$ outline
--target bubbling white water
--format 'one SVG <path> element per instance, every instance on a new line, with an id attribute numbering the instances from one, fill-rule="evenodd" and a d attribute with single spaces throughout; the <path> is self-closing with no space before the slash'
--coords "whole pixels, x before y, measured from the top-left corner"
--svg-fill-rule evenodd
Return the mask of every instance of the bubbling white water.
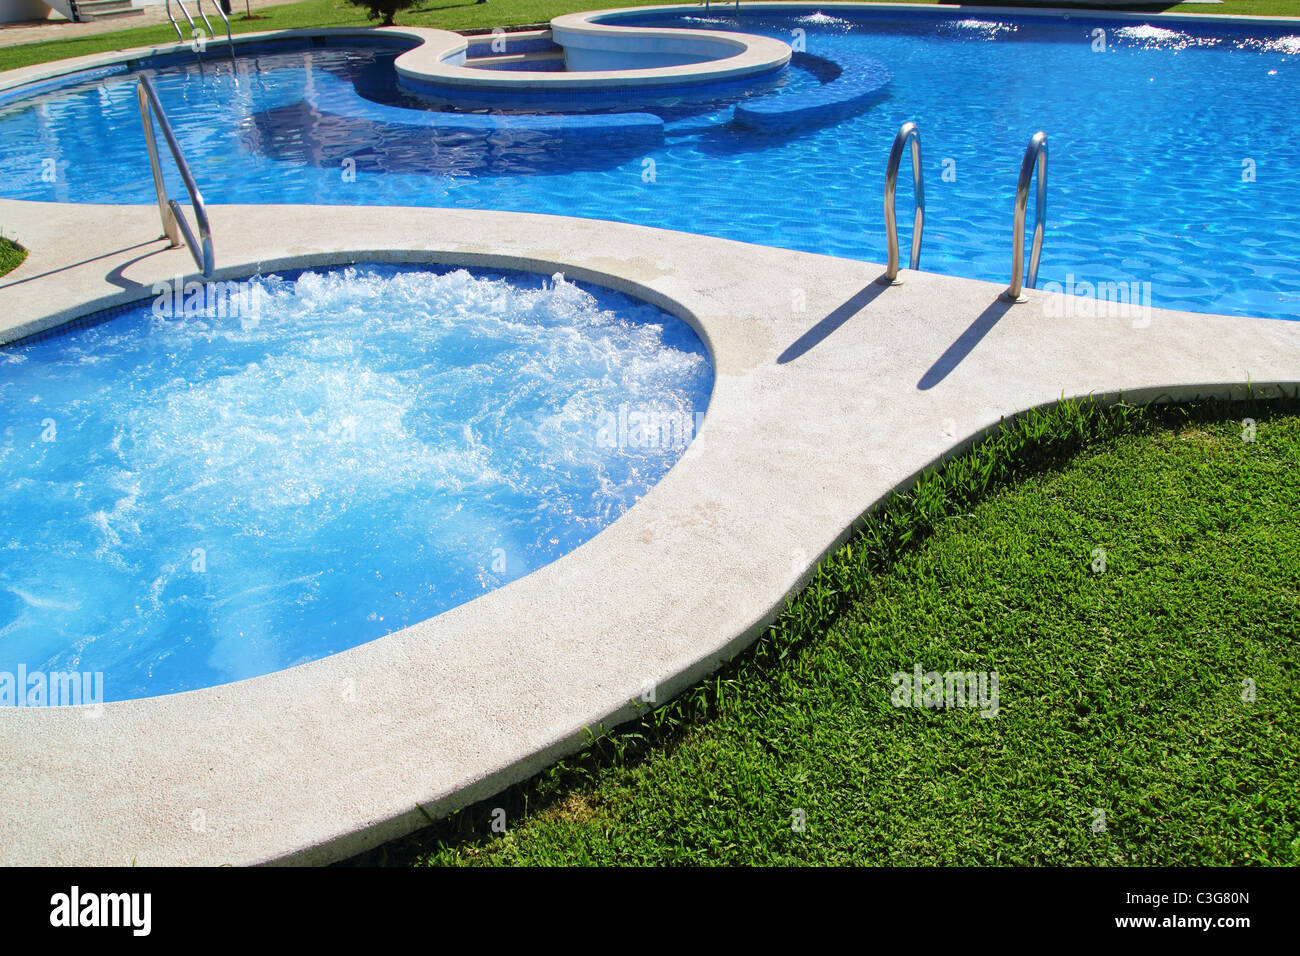
<path id="1" fill-rule="evenodd" d="M 341 650 L 454 606 L 559 557 L 618 517 L 673 465 L 685 445 L 611 440 L 609 425 L 633 409 L 693 422 L 706 405 L 713 374 L 701 343 L 683 323 L 654 307 L 567 281 L 369 266 L 254 279 L 257 313 L 225 317 L 212 311 L 148 308 L 54 340 L 6 350 L 0 392 L 0 458 L 9 506 L 0 523 L 0 661 L 48 670 L 73 666 L 105 671 L 108 699 L 168 692 L 258 674 Z M 43 442 L 32 426 L 45 419 L 57 422 L 57 440 Z"/>

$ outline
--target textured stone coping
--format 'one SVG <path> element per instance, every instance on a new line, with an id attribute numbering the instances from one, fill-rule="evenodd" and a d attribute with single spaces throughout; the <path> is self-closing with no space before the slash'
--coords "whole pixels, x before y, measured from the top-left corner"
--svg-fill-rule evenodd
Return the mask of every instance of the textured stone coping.
<path id="1" fill-rule="evenodd" d="M 715 101 L 762 93 L 778 85 L 784 76 L 784 68 L 773 73 L 715 80 L 710 83 L 635 87 L 617 84 L 579 89 L 530 82 L 504 93 L 489 82 L 479 87 L 450 87 L 402 78 L 402 88 L 427 98 L 433 103 L 452 106 L 464 110 L 508 109 L 514 111 L 538 111 L 574 114 L 595 110 L 641 110 L 659 107 L 670 108 L 683 103 Z M 507 76 L 561 76 L 571 75 L 552 69 L 541 70 L 527 62 L 515 68 L 485 68 L 486 61 L 469 61 L 469 71 L 488 77 Z"/>
<path id="2" fill-rule="evenodd" d="M 717 375 L 705 422 L 683 457 L 637 505 L 587 543 L 524 578 L 429 620 L 322 660 L 232 684 L 161 697 L 108 703 L 100 711 L 0 708 L 0 861 L 10 864 L 243 864 L 273 861 L 328 862 L 375 846 L 527 777 L 583 746 L 592 732 L 635 716 L 648 687 L 661 702 L 693 684 L 759 636 L 822 555 L 842 542 L 869 507 L 1007 416 L 1069 396 L 1123 392 L 1130 401 L 1271 391 L 1300 382 L 1300 323 L 1155 311 L 1144 324 L 1125 318 L 1048 317 L 1051 294 L 1031 291 L 1021 306 L 1001 303 L 1002 285 L 908 271 L 900 287 L 879 286 L 880 265 L 621 224 L 535 215 L 451 209 L 209 206 L 222 279 L 298 266 L 381 260 L 555 271 L 642 297 L 682 317 L 701 332 Z M 9 337 L 150 295 L 152 284 L 194 269 L 187 250 L 164 248 L 155 206 L 104 206 L 0 201 L 5 232 L 32 250 L 26 262 L 0 281 L 0 325 Z"/>
<path id="3" fill-rule="evenodd" d="M 867 108 L 885 96 L 893 74 L 880 62 L 870 58 L 839 54 L 834 62 L 841 72 L 839 76 L 817 88 L 804 92 L 759 98 L 739 103 L 734 107 L 734 119 L 739 124 L 763 130 L 782 131 L 813 124 L 831 122 Z"/>

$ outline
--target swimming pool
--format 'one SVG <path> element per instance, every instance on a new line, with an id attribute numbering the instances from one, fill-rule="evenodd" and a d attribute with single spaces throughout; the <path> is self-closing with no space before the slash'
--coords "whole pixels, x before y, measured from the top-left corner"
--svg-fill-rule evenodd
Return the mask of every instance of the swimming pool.
<path id="1" fill-rule="evenodd" d="M 1300 100 L 1300 37 L 1276 26 L 1184 20 L 1160 27 L 1090 16 L 843 9 L 821 12 L 742 9 L 740 13 L 638 14 L 618 21 L 755 32 L 789 40 L 827 61 L 871 56 L 892 71 L 887 100 L 834 124 L 776 134 L 732 125 L 730 103 L 714 110 L 662 104 L 663 138 L 585 137 L 580 144 L 528 133 L 430 138 L 428 121 L 393 121 L 418 100 L 396 86 L 391 63 L 401 48 L 356 42 L 260 49 L 231 62 L 211 52 L 148 65 L 209 203 L 403 204 L 547 212 L 625 221 L 861 259 L 884 259 L 880 185 L 889 144 L 902 120 L 918 121 L 926 149 L 928 209 L 922 269 L 1004 282 L 1008 273 L 1011 198 L 1024 144 L 1034 129 L 1047 130 L 1053 143 L 1048 230 L 1039 282 L 1152 284 L 1153 306 L 1294 319 L 1300 316 L 1300 226 L 1283 212 L 1300 207 L 1300 142 L 1292 133 L 1292 104 Z M 122 73 L 10 103 L 0 114 L 0 194 L 9 198 L 112 203 L 153 202 L 130 74 Z M 347 107 L 319 108 L 313 89 L 342 84 Z M 788 86 L 819 82 L 808 70 L 793 66 Z"/>
<path id="2" fill-rule="evenodd" d="M 150 301 L 0 351 L 0 457 L 5 504 L 0 516 L 0 674 L 102 673 L 104 700 L 160 695 L 252 677 L 333 654 L 434 616 L 529 573 L 582 544 L 632 506 L 682 455 L 707 407 L 714 375 L 702 342 L 684 322 L 650 305 L 601 288 L 525 274 L 367 265 L 260 277 L 247 282 L 158 289 Z"/>
<path id="3" fill-rule="evenodd" d="M 870 57 L 893 74 L 886 99 L 835 123 L 778 133 L 732 124 L 731 102 L 713 109 L 666 102 L 651 110 L 664 120 L 661 137 L 589 136 L 570 143 L 550 134 L 434 135 L 426 120 L 394 121 L 414 101 L 395 84 L 390 65 L 399 49 L 349 40 L 345 48 L 322 42 L 290 50 L 268 46 L 231 61 L 213 53 L 148 65 L 209 202 L 430 205 L 558 213 L 651 225 L 821 253 L 883 261 L 884 245 L 880 192 L 885 156 L 900 122 L 917 121 L 924 140 L 929 191 L 923 269 L 1001 282 L 1008 278 L 1012 195 L 1022 151 L 1032 131 L 1047 130 L 1052 148 L 1048 233 L 1038 283 L 1151 283 L 1151 304 L 1164 308 L 1300 319 L 1300 226 L 1285 211 L 1300 208 L 1300 141 L 1292 134 L 1294 102 L 1300 102 L 1300 37 L 1277 25 L 1161 19 L 1161 26 L 1089 15 L 878 10 L 741 8 L 741 12 L 621 14 L 619 22 L 748 31 L 784 39 L 827 61 Z M 76 202 L 153 202 L 130 74 L 123 73 L 14 102 L 0 111 L 0 197 Z M 786 83 L 790 89 L 822 81 L 796 63 Z"/>

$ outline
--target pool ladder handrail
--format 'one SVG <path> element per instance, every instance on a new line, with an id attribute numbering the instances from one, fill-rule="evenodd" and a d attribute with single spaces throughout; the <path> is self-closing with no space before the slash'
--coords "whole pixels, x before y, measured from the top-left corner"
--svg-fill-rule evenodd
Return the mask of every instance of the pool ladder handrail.
<path id="1" fill-rule="evenodd" d="M 212 274 L 214 267 L 214 247 L 206 207 L 167 117 L 147 76 L 141 76 L 137 88 L 137 95 L 164 234 L 173 248 L 180 245 L 182 235 L 191 254 L 205 278 Z M 191 201 L 200 237 L 197 241 L 177 201 L 168 197 L 159 158 L 151 111 L 161 128 Z"/>
<path id="2" fill-rule="evenodd" d="M 220 4 L 220 0 L 216 0 L 214 5 L 224 24 L 227 36 L 228 45 L 233 51 L 233 39 L 228 18 Z M 166 14 L 182 42 L 187 42 L 171 10 L 171 0 L 166 0 Z M 191 29 L 191 40 L 193 39 L 197 26 L 182 0 L 176 0 Z M 197 10 L 207 29 L 209 37 L 215 37 L 215 33 L 203 9 L 202 0 L 196 0 Z"/>
<path id="3" fill-rule="evenodd" d="M 704 0 L 704 4 L 707 13 L 711 8 L 711 0 Z M 740 0 L 735 0 L 734 4 L 736 12 L 738 12 L 740 8 Z"/>
<path id="4" fill-rule="evenodd" d="M 1027 279 L 1023 283 L 1031 289 L 1035 288 L 1045 228 L 1047 179 L 1048 175 L 1048 140 L 1045 132 L 1039 130 L 1031 138 L 1025 150 L 1017 184 L 1013 230 L 1013 255 L 1010 287 L 1001 295 L 1006 302 L 1019 303 L 1027 300 L 1022 293 L 1022 280 L 1024 265 L 1024 232 L 1029 188 L 1036 168 L 1038 173 L 1035 206 L 1035 224 Z"/>
<path id="5" fill-rule="evenodd" d="M 179 40 L 185 43 L 186 39 L 173 14 L 171 8 L 172 0 L 166 0 L 165 4 L 165 8 L 167 16 L 177 34 Z M 176 0 L 177 3 L 193 31 L 196 26 L 182 0 Z"/>
<path id="6" fill-rule="evenodd" d="M 903 281 L 898 278 L 899 268 L 899 244 L 897 224 L 895 195 L 899 168 L 904 151 L 910 141 L 914 185 L 915 207 L 909 269 L 918 270 L 923 235 L 925 203 L 921 140 L 916 124 L 910 121 L 901 124 L 892 146 L 886 172 L 884 192 L 884 213 L 888 252 L 886 272 L 879 281 L 883 284 L 898 285 Z"/>
<path id="7" fill-rule="evenodd" d="M 229 48 L 233 51 L 233 39 L 230 28 L 228 16 L 222 8 L 220 0 L 214 0 L 213 6 L 223 22 L 227 36 L 227 43 Z M 202 0 L 196 0 L 197 8 L 206 23 L 208 22 L 206 16 L 203 12 Z M 213 32 L 209 23 L 209 34 L 213 36 Z"/>

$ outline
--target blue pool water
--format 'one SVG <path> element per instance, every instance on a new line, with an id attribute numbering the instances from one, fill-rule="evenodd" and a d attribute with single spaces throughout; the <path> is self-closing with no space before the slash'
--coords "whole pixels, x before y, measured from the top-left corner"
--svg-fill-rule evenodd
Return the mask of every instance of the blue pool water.
<path id="1" fill-rule="evenodd" d="M 392 121 L 391 107 L 419 103 L 396 88 L 390 66 L 396 51 L 350 41 L 351 47 L 268 48 L 232 63 L 214 52 L 150 67 L 209 202 L 433 205 L 542 212 L 618 220 L 877 261 L 884 260 L 881 180 L 890 142 L 901 121 L 916 120 L 924 138 L 929 205 L 922 268 L 1001 282 L 1008 280 L 1012 200 L 1020 158 L 1031 133 L 1043 128 L 1051 140 L 1050 213 L 1039 283 L 1150 282 L 1155 306 L 1300 319 L 1300 136 L 1295 135 L 1296 104 L 1300 102 L 1300 37 L 1261 24 L 1146 25 L 1139 21 L 916 11 L 843 12 L 832 12 L 641 18 L 638 22 L 746 30 L 793 40 L 800 29 L 809 55 L 826 59 L 870 57 L 893 73 L 886 100 L 831 125 L 777 135 L 730 125 L 730 108 L 659 109 L 667 123 L 662 141 L 651 143 L 615 136 L 573 144 L 540 134 L 438 137 L 426 126 Z M 23 199 L 147 203 L 152 194 L 130 74 L 106 77 L 0 108 L 0 195 Z M 315 91 L 333 82 L 348 85 L 352 103 L 322 111 Z M 790 90 L 819 81 L 809 69 L 794 69 Z"/>
<path id="2" fill-rule="evenodd" d="M 259 675 L 358 645 L 472 599 L 570 552 L 624 512 L 679 458 L 707 404 L 714 376 L 702 343 L 685 323 L 643 302 L 556 278 L 371 266 L 254 279 L 236 299 L 204 302 L 184 290 L 174 315 L 163 296 L 100 323 L 0 350 L 0 673 L 103 672 L 106 700 L 170 693 Z"/>

